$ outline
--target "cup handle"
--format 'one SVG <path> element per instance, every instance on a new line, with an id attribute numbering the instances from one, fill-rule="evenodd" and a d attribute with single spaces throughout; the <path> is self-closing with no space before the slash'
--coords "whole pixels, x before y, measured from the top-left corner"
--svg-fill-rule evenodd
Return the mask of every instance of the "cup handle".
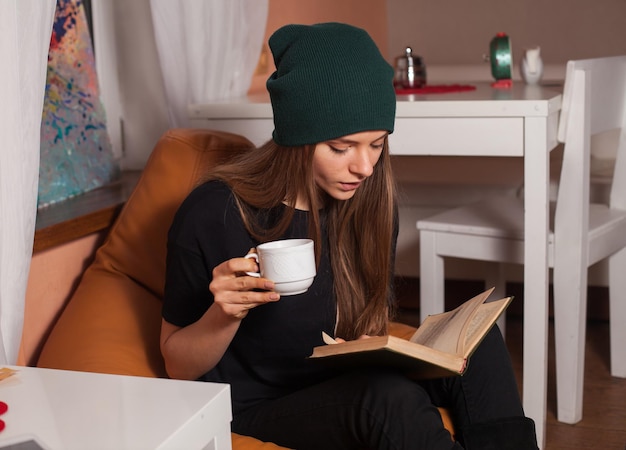
<path id="1" fill-rule="evenodd" d="M 244 257 L 247 259 L 255 259 L 255 260 L 257 263 L 257 265 L 259 261 L 257 253 L 249 253 Z M 258 272 L 244 272 L 249 276 L 260 278 L 260 273 Z"/>

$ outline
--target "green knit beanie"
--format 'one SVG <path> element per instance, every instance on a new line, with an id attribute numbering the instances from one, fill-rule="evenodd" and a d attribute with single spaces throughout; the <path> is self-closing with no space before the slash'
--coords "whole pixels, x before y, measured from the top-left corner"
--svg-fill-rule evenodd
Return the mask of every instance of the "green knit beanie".
<path id="1" fill-rule="evenodd" d="M 278 145 L 291 146 L 313 144 L 363 131 L 382 130 L 393 131 L 396 105 L 396 100 L 393 82 L 394 70 L 384 59 L 376 45 L 365 30 L 341 23 L 325 23 L 313 25 L 287 25 L 277 30 L 268 41 L 273 54 L 276 70 L 267 81 L 266 85 L 270 95 L 274 117 L 273 139 Z"/>

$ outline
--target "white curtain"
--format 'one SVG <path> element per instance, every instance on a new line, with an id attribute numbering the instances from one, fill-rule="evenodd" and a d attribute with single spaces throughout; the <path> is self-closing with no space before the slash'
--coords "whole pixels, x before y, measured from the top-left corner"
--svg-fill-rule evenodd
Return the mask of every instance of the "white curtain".
<path id="1" fill-rule="evenodd" d="M 189 125 L 187 109 L 190 103 L 202 103 L 246 95 L 263 46 L 268 9 L 268 0 L 151 0 L 154 33 L 167 97 L 169 125 L 173 127 L 185 127 Z"/>
<path id="2" fill-rule="evenodd" d="M 0 0 L 0 28 L 2 35 L 0 42 L 0 59 L 2 66 L 0 73 L 0 97 L 2 104 L 0 111 L 0 133 L 2 137 L 0 152 L 0 364 L 16 364 L 24 318 L 24 302 L 33 243 L 36 214 L 40 144 L 40 131 L 46 79 L 47 59 L 56 4 L 56 0 Z"/>

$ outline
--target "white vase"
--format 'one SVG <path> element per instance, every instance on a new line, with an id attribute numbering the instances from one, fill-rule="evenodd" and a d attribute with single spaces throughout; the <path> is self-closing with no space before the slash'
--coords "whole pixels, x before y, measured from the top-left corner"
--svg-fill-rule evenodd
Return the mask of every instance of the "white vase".
<path id="1" fill-rule="evenodd" d="M 540 47 L 534 47 L 536 48 L 526 49 L 520 65 L 520 73 L 522 78 L 526 84 L 533 85 L 538 84 L 542 77 L 543 73 L 543 62 L 540 53 Z"/>

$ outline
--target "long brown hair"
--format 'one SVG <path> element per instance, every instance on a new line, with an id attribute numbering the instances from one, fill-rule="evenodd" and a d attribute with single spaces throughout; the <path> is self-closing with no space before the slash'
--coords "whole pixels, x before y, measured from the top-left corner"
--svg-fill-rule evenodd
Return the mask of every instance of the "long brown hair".
<path id="1" fill-rule="evenodd" d="M 354 339 L 363 334 L 376 335 L 385 334 L 393 303 L 392 276 L 392 254 L 396 200 L 387 139 L 385 139 L 383 151 L 372 175 L 365 180 L 351 199 L 344 201 L 335 200 L 320 191 L 315 182 L 312 167 L 315 144 L 298 147 L 281 147 L 271 140 L 261 147 L 236 156 L 230 161 L 213 169 L 206 178 L 222 180 L 230 186 L 234 193 L 246 227 L 253 237 L 261 242 L 279 239 L 291 223 L 297 198 L 302 197 L 309 205 L 309 236 L 314 240 L 318 262 L 321 249 L 321 224 L 320 209 L 324 208 L 328 231 L 331 265 L 334 276 L 334 287 L 338 311 L 337 336 L 347 339 Z M 286 203 L 283 214 L 268 230 L 262 227 L 253 209 L 269 209 Z"/>

